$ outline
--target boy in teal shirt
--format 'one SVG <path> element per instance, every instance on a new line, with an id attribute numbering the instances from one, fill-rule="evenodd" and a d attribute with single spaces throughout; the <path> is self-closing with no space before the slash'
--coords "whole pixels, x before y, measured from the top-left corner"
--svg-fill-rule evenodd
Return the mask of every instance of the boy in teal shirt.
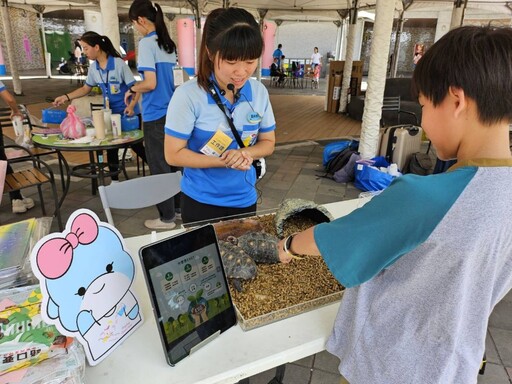
<path id="1" fill-rule="evenodd" d="M 512 29 L 468 26 L 451 30 L 430 48 L 417 64 L 413 77 L 413 84 L 422 108 L 422 125 L 442 161 L 456 159 L 457 163 L 444 173 L 428 176 L 406 175 L 396 179 L 388 188 L 360 209 L 330 223 L 320 224 L 279 243 L 281 260 L 289 263 L 292 254 L 322 255 L 333 275 L 346 287 L 334 328 L 326 346 L 327 350 L 340 358 L 339 372 L 352 384 L 365 383 L 393 384 L 410 383 L 441 383 L 462 384 L 475 383 L 484 351 L 488 319 L 494 307 L 512 288 L 512 158 L 509 146 L 509 125 L 512 120 Z"/>

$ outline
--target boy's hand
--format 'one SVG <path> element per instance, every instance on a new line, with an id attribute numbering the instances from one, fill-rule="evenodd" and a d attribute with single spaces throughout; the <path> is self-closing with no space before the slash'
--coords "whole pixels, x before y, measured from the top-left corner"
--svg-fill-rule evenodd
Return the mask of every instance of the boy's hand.
<path id="1" fill-rule="evenodd" d="M 284 247 L 284 243 L 286 239 L 281 239 L 277 245 L 279 254 L 279 258 L 280 262 L 285 263 L 290 263 L 293 258 L 289 253 L 285 252 Z"/>

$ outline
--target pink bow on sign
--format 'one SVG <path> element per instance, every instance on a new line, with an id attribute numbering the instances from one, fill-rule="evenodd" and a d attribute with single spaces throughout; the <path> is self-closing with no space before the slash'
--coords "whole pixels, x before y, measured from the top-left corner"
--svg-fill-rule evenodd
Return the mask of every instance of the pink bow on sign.
<path id="1" fill-rule="evenodd" d="M 71 264 L 73 256 L 73 249 L 80 244 L 86 245 L 94 242 L 98 234 L 98 226 L 93 217 L 84 213 L 77 216 L 74 220 L 71 227 L 71 231 L 67 234 L 65 238 L 55 238 L 51 239 L 42 245 L 38 251 L 36 258 L 37 264 L 40 271 L 46 278 L 51 279 L 58 278 L 65 274 Z"/>

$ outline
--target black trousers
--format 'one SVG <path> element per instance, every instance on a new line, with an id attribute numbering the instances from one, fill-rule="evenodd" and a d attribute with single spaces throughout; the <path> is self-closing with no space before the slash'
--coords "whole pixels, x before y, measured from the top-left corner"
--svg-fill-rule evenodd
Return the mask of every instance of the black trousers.
<path id="1" fill-rule="evenodd" d="M 145 121 L 143 124 L 145 153 L 148 166 L 152 175 L 168 173 L 179 171 L 181 168 L 171 166 L 166 162 L 164 154 L 164 140 L 165 136 L 164 129 L 166 115 L 161 118 L 153 121 Z M 180 207 L 180 193 L 174 197 L 156 205 L 160 216 L 160 219 L 167 222 L 172 221 L 175 217 L 175 209 Z"/>
<path id="2" fill-rule="evenodd" d="M 252 216 L 256 214 L 257 202 L 248 207 L 240 208 L 225 207 L 206 204 L 197 201 L 183 193 L 181 193 L 181 208 L 182 220 L 184 224 L 189 223 L 204 222 L 204 223 L 217 221 L 232 216 Z"/>

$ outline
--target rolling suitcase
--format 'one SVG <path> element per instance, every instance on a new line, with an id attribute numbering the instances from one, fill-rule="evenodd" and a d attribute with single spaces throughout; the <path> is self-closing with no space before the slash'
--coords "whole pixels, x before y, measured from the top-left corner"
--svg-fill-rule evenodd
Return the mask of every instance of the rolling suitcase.
<path id="1" fill-rule="evenodd" d="M 412 154 L 420 151 L 422 135 L 422 128 L 414 125 L 400 125 L 384 128 L 381 132 L 380 155 L 385 157 L 389 163 L 396 163 L 399 170 L 402 170 L 407 161 Z"/>

